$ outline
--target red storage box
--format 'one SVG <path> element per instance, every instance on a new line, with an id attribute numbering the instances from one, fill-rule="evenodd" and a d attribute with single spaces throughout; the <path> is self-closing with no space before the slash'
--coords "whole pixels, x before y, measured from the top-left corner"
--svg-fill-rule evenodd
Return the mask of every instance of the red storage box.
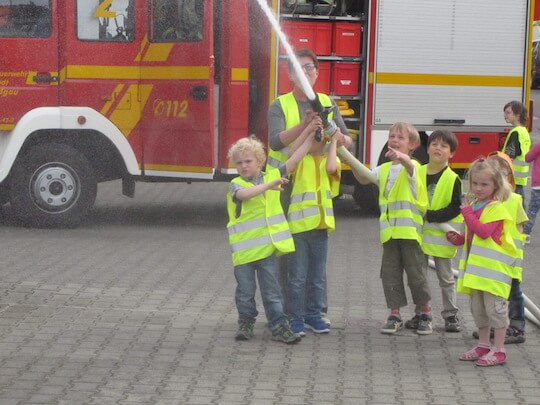
<path id="1" fill-rule="evenodd" d="M 333 62 L 332 71 L 332 92 L 336 95 L 340 95 L 357 96 L 359 93 L 359 81 L 360 65 L 357 63 Z"/>
<path id="2" fill-rule="evenodd" d="M 333 28 L 333 41 L 332 52 L 337 56 L 342 56 L 357 57 L 361 55 L 362 25 L 356 23 L 336 22 Z"/>
<path id="3" fill-rule="evenodd" d="M 332 23 L 328 22 L 290 21 L 286 20 L 281 23 L 283 32 L 285 33 L 291 46 L 296 50 L 302 48 L 308 48 L 318 55 L 330 55 L 332 52 Z M 280 53 L 285 54 L 284 48 L 280 45 Z"/>
<path id="4" fill-rule="evenodd" d="M 331 62 L 324 61 L 319 63 L 319 75 L 314 87 L 314 91 L 329 94 L 331 90 Z M 278 94 L 284 94 L 291 91 L 293 88 L 293 84 L 288 75 L 287 61 L 281 59 L 278 64 Z"/>

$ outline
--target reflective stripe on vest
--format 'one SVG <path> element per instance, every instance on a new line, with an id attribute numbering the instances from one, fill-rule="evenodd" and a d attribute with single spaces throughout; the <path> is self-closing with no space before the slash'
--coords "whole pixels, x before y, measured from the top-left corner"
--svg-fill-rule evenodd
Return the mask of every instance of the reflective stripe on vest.
<path id="1" fill-rule="evenodd" d="M 384 195 L 392 162 L 382 164 L 379 170 L 379 205 L 381 212 L 379 220 L 380 228 L 380 239 L 382 244 L 392 238 L 395 239 L 412 239 L 422 243 L 423 213 L 427 206 L 427 196 L 424 182 L 419 181 L 417 176 L 416 186 L 417 198 L 415 199 L 411 194 L 406 169 L 402 168 L 387 197 Z M 419 164 L 414 160 L 415 170 L 418 170 Z"/>
<path id="2" fill-rule="evenodd" d="M 317 229 L 323 220 L 327 230 L 331 233 L 335 228 L 335 221 L 333 207 L 332 195 L 330 189 L 330 180 L 326 170 L 326 158 L 321 160 L 317 168 L 315 159 L 310 155 L 306 155 L 299 164 L 294 174 L 291 201 L 288 212 L 289 226 L 293 234 Z M 315 170 L 319 171 L 319 185 L 316 184 L 316 179 Z M 323 210 L 324 215 L 321 219 L 321 207 Z M 319 193 L 312 191 L 318 189 Z"/>
<path id="3" fill-rule="evenodd" d="M 520 145 L 521 154 L 517 156 L 513 159 L 513 165 L 514 177 L 516 185 L 527 185 L 529 172 L 529 164 L 525 160 L 525 156 L 529 151 L 531 146 L 531 142 L 530 135 L 526 128 L 522 126 L 517 126 L 512 129 L 509 133 L 517 132 L 519 145 Z M 511 136 L 507 136 L 505 142 L 501 151 L 505 152 L 508 141 Z"/>
<path id="4" fill-rule="evenodd" d="M 511 232 L 513 240 L 517 250 L 517 254 L 514 266 L 513 278 L 522 281 L 523 260 L 524 254 L 523 246 L 524 236 L 519 230 L 515 222 L 514 223 Z M 513 218 L 517 218 L 518 209 L 522 209 L 522 196 L 516 193 L 512 193 L 508 199 L 502 203 L 502 204 L 510 214 Z"/>
<path id="5" fill-rule="evenodd" d="M 284 115 L 285 123 L 285 131 L 296 126 L 301 123 L 301 119 L 298 104 L 292 92 L 289 92 L 277 98 L 281 106 Z M 278 168 L 280 163 L 284 163 L 288 158 L 289 148 L 292 144 L 278 151 L 275 151 L 269 147 L 269 151 L 267 161 L 267 165 Z M 325 107 L 332 107 L 332 100 L 326 95 L 322 93 L 317 93 L 321 104 Z M 329 114 L 329 119 L 333 119 L 333 113 Z"/>
<path id="6" fill-rule="evenodd" d="M 232 261 L 235 266 L 263 259 L 275 253 L 280 254 L 294 251 L 294 242 L 280 202 L 280 192 L 272 189 L 242 202 L 241 211 L 237 219 L 236 214 L 237 205 L 232 200 L 232 196 L 227 192 L 227 208 L 229 216 L 227 227 L 232 254 Z M 267 183 L 281 177 L 280 171 L 272 168 L 264 177 L 264 182 Z M 253 187 L 253 184 L 238 177 L 231 181 L 245 188 Z"/>
<path id="7" fill-rule="evenodd" d="M 432 223 L 425 221 L 423 225 L 423 235 L 422 248 L 425 254 L 436 257 L 447 258 L 453 258 L 457 252 L 457 247 L 449 242 L 446 237 L 446 233 L 439 227 L 437 223 Z M 456 173 L 450 168 L 446 167 L 440 177 L 436 185 L 432 196 L 428 206 L 430 210 L 438 210 L 448 207 L 452 200 L 454 187 L 458 177 Z M 447 223 L 460 233 L 463 228 L 463 216 L 460 214 Z M 427 165 L 424 165 L 419 168 L 418 174 L 418 178 L 427 183 Z"/>
<path id="8" fill-rule="evenodd" d="M 469 253 L 466 244 L 464 247 L 462 257 L 459 264 L 460 271 L 458 276 L 457 291 L 461 293 L 470 294 L 471 290 L 481 290 L 508 299 L 510 292 L 514 265 L 517 252 L 510 233 L 512 224 L 512 219 L 500 202 L 493 202 L 485 207 L 480 217 L 480 222 L 485 223 L 503 220 L 503 231 L 501 237 L 501 245 L 499 245 L 490 237 L 483 239 L 474 234 Z"/>

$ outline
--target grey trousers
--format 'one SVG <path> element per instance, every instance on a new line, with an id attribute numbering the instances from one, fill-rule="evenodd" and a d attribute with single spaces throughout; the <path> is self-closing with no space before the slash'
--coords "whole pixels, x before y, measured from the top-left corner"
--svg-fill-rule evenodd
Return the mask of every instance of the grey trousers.
<path id="1" fill-rule="evenodd" d="M 407 274 L 407 282 L 410 289 L 413 301 L 419 307 L 429 305 L 431 298 L 429 287 L 426 276 L 427 270 L 427 262 L 420 246 L 416 240 L 398 239 L 391 239 L 383 244 L 383 253 L 380 276 L 382 280 L 383 288 L 386 300 L 387 306 L 390 310 L 398 309 L 407 305 L 407 300 L 404 285 L 404 280 L 403 273 Z"/>

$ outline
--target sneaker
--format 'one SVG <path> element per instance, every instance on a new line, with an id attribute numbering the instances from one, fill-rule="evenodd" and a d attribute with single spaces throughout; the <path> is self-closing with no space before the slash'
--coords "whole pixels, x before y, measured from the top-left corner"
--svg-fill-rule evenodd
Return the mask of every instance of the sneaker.
<path id="1" fill-rule="evenodd" d="M 464 361 L 476 361 L 490 352 L 490 348 L 481 346 L 477 346 L 472 349 L 464 353 L 463 353 L 459 356 L 459 360 Z"/>
<path id="2" fill-rule="evenodd" d="M 254 322 L 252 321 L 239 320 L 238 322 L 239 326 L 236 334 L 235 339 L 239 341 L 245 341 L 250 339 L 254 336 L 253 335 Z"/>
<path id="3" fill-rule="evenodd" d="M 472 337 L 475 339 L 479 339 L 479 335 L 478 331 L 473 331 L 472 333 Z M 494 330 L 492 329 L 490 329 L 490 339 L 494 339 Z"/>
<path id="4" fill-rule="evenodd" d="M 330 331 L 330 327 L 320 318 L 318 318 L 313 319 L 306 319 L 305 322 L 305 328 L 310 329 L 315 333 L 319 334 L 322 333 L 329 333 Z"/>
<path id="5" fill-rule="evenodd" d="M 298 334 L 293 332 L 290 327 L 289 322 L 285 321 L 280 324 L 276 329 L 272 331 L 271 339 L 277 341 L 283 342 L 287 344 L 292 344 L 296 343 L 301 340 L 301 336 Z"/>
<path id="6" fill-rule="evenodd" d="M 459 318 L 456 316 L 450 316 L 445 319 L 445 331 L 448 332 L 460 332 L 461 328 Z"/>
<path id="7" fill-rule="evenodd" d="M 475 364 L 478 366 L 485 367 L 500 365 L 506 364 L 506 356 L 505 352 L 500 351 L 495 353 L 492 349 L 487 354 L 483 356 L 478 359 Z"/>
<path id="8" fill-rule="evenodd" d="M 515 344 L 524 343 L 525 341 L 525 336 L 524 331 L 519 330 L 511 326 L 506 330 L 505 344 Z"/>
<path id="9" fill-rule="evenodd" d="M 433 331 L 432 326 L 432 319 L 430 315 L 425 314 L 421 314 L 420 317 L 417 330 L 416 329 L 417 334 L 422 335 L 427 335 L 432 334 Z"/>
<path id="10" fill-rule="evenodd" d="M 325 321 L 325 324 L 329 327 L 331 326 L 331 322 L 326 313 L 321 313 L 321 318 L 324 323 Z"/>
<path id="11" fill-rule="evenodd" d="M 393 334 L 399 331 L 403 326 L 403 322 L 400 317 L 394 315 L 390 315 L 392 316 L 389 316 L 386 323 L 381 330 L 381 333 L 386 334 Z"/>
<path id="12" fill-rule="evenodd" d="M 304 332 L 305 326 L 305 325 L 303 321 L 299 320 L 293 320 L 291 323 L 291 331 L 296 334 L 300 336 L 300 337 L 304 337 L 305 335 L 305 330 Z"/>
<path id="13" fill-rule="evenodd" d="M 407 329 L 411 329 L 415 330 L 418 329 L 418 325 L 420 320 L 420 316 L 419 314 L 415 314 L 414 317 L 409 320 L 408 319 L 405 323 L 405 328 Z"/>
<path id="14" fill-rule="evenodd" d="M 525 235 L 525 239 L 524 243 L 526 244 L 530 244 L 530 235 Z"/>

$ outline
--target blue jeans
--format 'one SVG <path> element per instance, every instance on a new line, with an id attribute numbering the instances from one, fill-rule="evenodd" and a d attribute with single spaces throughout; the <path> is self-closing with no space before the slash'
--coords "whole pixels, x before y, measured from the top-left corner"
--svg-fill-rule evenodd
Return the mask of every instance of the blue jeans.
<path id="1" fill-rule="evenodd" d="M 303 321 L 306 319 L 320 319 L 324 303 L 324 298 L 326 271 L 326 267 L 328 244 L 328 234 L 326 229 L 320 229 L 299 233 L 293 235 L 296 251 L 288 256 L 288 271 L 287 298 L 288 312 L 293 321 Z"/>
<path id="2" fill-rule="evenodd" d="M 529 204 L 527 215 L 529 220 L 524 226 L 524 234 L 530 235 L 531 231 L 534 226 L 536 217 L 538 212 L 540 208 L 540 189 L 531 189 L 531 198 Z"/>
<path id="3" fill-rule="evenodd" d="M 525 331 L 525 315 L 524 300 L 522 291 L 520 286 L 520 282 L 516 279 L 513 279 L 512 282 L 510 295 L 509 300 L 509 310 L 510 326 L 521 331 Z"/>
<path id="4" fill-rule="evenodd" d="M 235 300 L 240 320 L 249 321 L 254 321 L 258 314 L 256 307 L 255 296 L 257 285 L 256 281 L 258 281 L 260 289 L 265 312 L 271 330 L 276 329 L 285 319 L 282 301 L 282 294 L 279 285 L 279 269 L 277 256 L 273 255 L 264 259 L 234 267 L 234 272 L 237 283 L 235 295 Z"/>
<path id="5" fill-rule="evenodd" d="M 525 190 L 523 185 L 516 185 L 514 192 L 522 196 L 522 201 L 523 209 L 526 210 L 525 195 Z"/>

